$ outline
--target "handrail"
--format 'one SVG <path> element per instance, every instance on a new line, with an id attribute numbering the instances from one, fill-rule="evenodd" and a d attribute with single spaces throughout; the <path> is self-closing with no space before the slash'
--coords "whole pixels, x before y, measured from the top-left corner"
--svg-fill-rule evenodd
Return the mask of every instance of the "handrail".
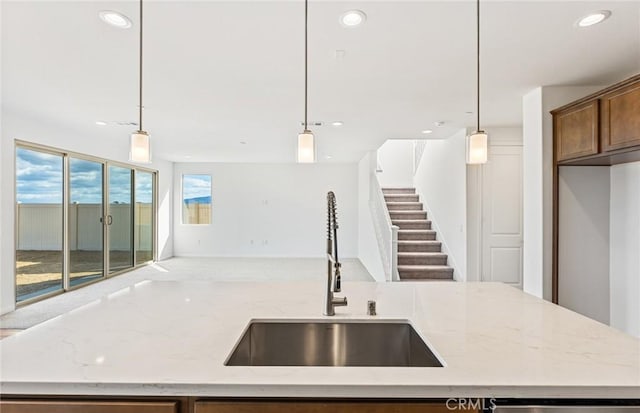
<path id="1" fill-rule="evenodd" d="M 374 225 L 378 245 L 383 263 L 386 281 L 395 281 L 399 280 L 397 264 L 398 227 L 394 225 L 391 220 L 380 184 L 375 174 L 371 174 L 370 183 L 369 205 Z"/>

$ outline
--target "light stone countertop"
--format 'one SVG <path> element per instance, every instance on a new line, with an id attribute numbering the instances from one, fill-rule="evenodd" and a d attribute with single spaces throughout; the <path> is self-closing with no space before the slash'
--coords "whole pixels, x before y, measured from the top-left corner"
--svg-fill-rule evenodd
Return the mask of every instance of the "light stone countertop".
<path id="1" fill-rule="evenodd" d="M 474 397 L 640 398 L 640 340 L 508 286 L 495 283 L 376 283 L 344 282 L 341 294 L 349 298 L 349 307 L 337 307 L 335 317 L 322 317 L 324 282 L 199 282 L 145 281 L 0 341 L 0 388 L 1 394 L 190 396 L 263 397 L 413 397 L 421 398 Z M 311 320 L 324 318 L 409 320 L 445 363 L 444 368 L 348 367 L 230 367 L 223 364 L 251 319 Z M 377 300 L 378 317 L 366 317 L 366 301 Z"/>

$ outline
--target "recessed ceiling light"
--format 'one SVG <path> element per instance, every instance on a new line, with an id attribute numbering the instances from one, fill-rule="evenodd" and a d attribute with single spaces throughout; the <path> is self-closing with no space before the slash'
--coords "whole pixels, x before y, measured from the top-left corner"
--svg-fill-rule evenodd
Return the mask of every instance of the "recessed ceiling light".
<path id="1" fill-rule="evenodd" d="M 99 126 L 106 126 L 107 124 L 107 122 L 103 121 L 96 121 L 95 124 Z"/>
<path id="2" fill-rule="evenodd" d="M 602 22 L 611 16 L 611 11 L 607 10 L 601 10 L 596 12 L 591 13 L 581 18 L 576 22 L 576 26 L 582 28 L 592 26 Z"/>
<path id="3" fill-rule="evenodd" d="M 425 134 L 431 134 L 433 131 L 431 129 L 427 129 L 425 130 L 424 130 L 420 133 Z"/>
<path id="4" fill-rule="evenodd" d="M 124 28 L 122 29 L 131 28 L 132 24 L 131 20 L 126 16 L 121 13 L 114 11 L 108 10 L 104 10 L 99 12 L 99 16 L 101 20 L 108 24 L 118 28 Z"/>
<path id="5" fill-rule="evenodd" d="M 330 159 L 333 157 L 330 155 L 326 155 L 325 159 L 326 157 L 326 159 Z"/>
<path id="6" fill-rule="evenodd" d="M 334 121 L 333 123 L 332 121 L 332 126 L 339 127 L 339 126 L 343 126 L 344 123 L 341 121 Z"/>
<path id="7" fill-rule="evenodd" d="M 356 27 L 362 24 L 366 21 L 366 14 L 359 10 L 351 10 L 344 13 L 340 16 L 340 23 L 345 27 Z"/>

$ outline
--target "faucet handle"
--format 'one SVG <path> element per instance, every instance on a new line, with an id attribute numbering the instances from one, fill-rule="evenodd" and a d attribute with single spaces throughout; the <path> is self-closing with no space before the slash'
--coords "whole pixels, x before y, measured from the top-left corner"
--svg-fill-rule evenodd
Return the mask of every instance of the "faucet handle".
<path id="1" fill-rule="evenodd" d="M 333 280 L 333 291 L 336 292 L 341 292 L 341 274 L 340 270 L 341 266 L 341 263 L 337 261 L 334 261 L 334 268 L 335 270 Z"/>
<path id="2" fill-rule="evenodd" d="M 333 297 L 333 298 L 332 302 L 333 306 L 348 306 L 347 297 Z"/>
<path id="3" fill-rule="evenodd" d="M 375 316 L 377 315 L 376 310 L 376 301 L 372 300 L 369 300 L 367 303 L 367 314 L 370 316 Z"/>

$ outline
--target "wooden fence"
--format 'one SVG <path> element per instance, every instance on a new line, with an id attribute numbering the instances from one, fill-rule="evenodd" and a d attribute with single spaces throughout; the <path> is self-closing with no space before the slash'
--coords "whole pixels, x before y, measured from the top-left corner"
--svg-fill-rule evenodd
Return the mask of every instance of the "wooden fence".
<path id="1" fill-rule="evenodd" d="M 211 224 L 211 203 L 183 203 L 182 214 L 183 214 L 182 221 L 183 224 Z"/>
<path id="2" fill-rule="evenodd" d="M 16 245 L 18 250 L 62 250 L 63 225 L 62 204 L 17 204 L 17 221 L 18 225 Z M 102 213 L 102 206 L 97 204 L 70 204 L 69 209 L 69 243 L 71 250 L 97 251 L 102 249 L 102 224 L 100 220 Z M 131 204 L 114 204 L 109 206 L 112 218 L 110 229 L 110 250 L 129 250 L 132 242 L 131 219 Z M 153 234 L 152 228 L 153 222 L 152 204 L 136 203 L 135 207 L 137 220 L 135 227 L 137 237 L 136 250 L 151 250 Z"/>

